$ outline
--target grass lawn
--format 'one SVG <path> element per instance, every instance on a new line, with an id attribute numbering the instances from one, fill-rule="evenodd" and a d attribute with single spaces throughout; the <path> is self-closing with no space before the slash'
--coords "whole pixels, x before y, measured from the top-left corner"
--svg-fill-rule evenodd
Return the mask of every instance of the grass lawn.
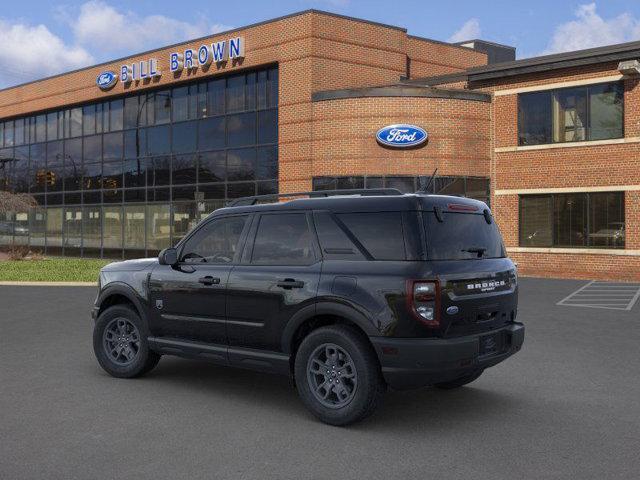
<path id="1" fill-rule="evenodd" d="M 47 258 L 40 260 L 0 261 L 0 281 L 38 281 L 61 282 L 97 282 L 99 269 L 113 261 L 111 260 L 67 258 Z"/>

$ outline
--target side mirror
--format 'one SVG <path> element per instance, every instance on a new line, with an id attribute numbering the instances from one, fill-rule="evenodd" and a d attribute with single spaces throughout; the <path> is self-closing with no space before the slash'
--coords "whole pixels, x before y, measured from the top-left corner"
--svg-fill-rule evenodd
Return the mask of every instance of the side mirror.
<path id="1" fill-rule="evenodd" d="M 166 248 L 161 251 L 158 258 L 160 265 L 168 265 L 173 266 L 178 263 L 178 256 L 176 248 Z"/>

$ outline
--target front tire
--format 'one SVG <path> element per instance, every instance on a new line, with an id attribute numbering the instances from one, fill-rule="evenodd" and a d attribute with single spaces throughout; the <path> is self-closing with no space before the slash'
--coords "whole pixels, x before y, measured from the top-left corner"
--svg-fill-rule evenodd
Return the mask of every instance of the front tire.
<path id="1" fill-rule="evenodd" d="M 99 316 L 94 327 L 93 340 L 94 353 L 101 367 L 112 376 L 120 378 L 134 378 L 145 374 L 155 367 L 160 359 L 160 355 L 150 350 L 147 338 L 148 332 L 146 325 L 134 309 L 126 305 L 114 305 L 103 311 Z"/>
<path id="2" fill-rule="evenodd" d="M 306 407 L 324 423 L 339 426 L 347 425 L 362 420 L 373 413 L 380 401 L 385 389 L 377 358 L 374 351 L 364 338 L 355 329 L 341 325 L 334 325 L 320 328 L 310 333 L 302 342 L 296 354 L 294 372 L 299 395 Z"/>

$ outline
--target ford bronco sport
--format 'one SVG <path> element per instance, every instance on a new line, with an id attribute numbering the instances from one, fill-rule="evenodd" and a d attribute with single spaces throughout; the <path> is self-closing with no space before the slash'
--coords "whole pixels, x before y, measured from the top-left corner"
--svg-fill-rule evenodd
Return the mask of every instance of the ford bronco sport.
<path id="1" fill-rule="evenodd" d="M 387 386 L 397 389 L 432 386 L 451 390 L 476 380 L 485 370 L 517 352 L 523 344 L 524 326 L 517 322 L 517 277 L 515 265 L 506 256 L 500 234 L 486 203 L 458 197 L 401 193 L 394 189 L 293 193 L 295 199 L 265 204 L 262 197 L 234 200 L 231 206 L 214 211 L 174 247 L 163 250 L 157 258 L 112 263 L 100 270 L 98 295 L 92 312 L 95 322 L 93 345 L 99 364 L 115 377 L 137 377 L 153 369 L 163 354 L 208 360 L 216 363 L 291 376 L 305 406 L 323 422 L 342 426 L 362 419 L 373 412 Z"/>

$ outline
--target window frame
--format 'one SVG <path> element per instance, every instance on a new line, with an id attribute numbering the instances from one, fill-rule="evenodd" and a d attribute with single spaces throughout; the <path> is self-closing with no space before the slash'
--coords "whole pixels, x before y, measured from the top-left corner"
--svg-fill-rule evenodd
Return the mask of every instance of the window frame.
<path id="1" fill-rule="evenodd" d="M 540 194 L 522 194 L 518 195 L 518 247 L 525 248 L 543 248 L 574 249 L 588 249 L 597 251 L 610 249 L 621 250 L 627 250 L 627 240 L 626 231 L 627 227 L 626 212 L 626 199 L 625 191 L 617 191 L 596 192 L 575 192 Z M 616 194 L 621 196 L 621 209 L 623 216 L 625 227 L 624 246 L 620 247 L 612 246 L 596 246 L 590 245 L 589 235 L 592 235 L 591 228 L 592 223 L 591 214 L 591 208 L 592 196 L 598 194 Z M 566 196 L 568 195 L 582 195 L 586 197 L 585 206 L 585 229 L 587 233 L 587 244 L 574 246 L 560 245 L 556 245 L 557 232 L 555 211 L 556 213 L 556 198 L 560 196 Z M 522 198 L 532 198 L 551 197 L 551 231 L 550 233 L 551 243 L 547 245 L 522 245 L 523 230 L 522 213 Z"/>
<path id="2" fill-rule="evenodd" d="M 574 143 L 614 140 L 625 138 L 626 132 L 625 112 L 626 110 L 625 85 L 623 80 L 602 82 L 590 84 L 565 87 L 550 89 L 545 89 L 520 93 L 517 94 L 517 129 L 516 131 L 518 147 L 528 147 L 546 145 L 558 145 Z M 573 140 L 553 141 L 554 124 L 553 105 L 554 97 L 561 92 L 579 89 L 586 89 L 586 111 L 587 125 L 585 128 L 585 140 L 577 141 Z M 599 87 L 604 85 L 617 85 L 621 90 L 622 107 L 621 112 L 621 135 L 613 137 L 595 139 L 591 139 L 592 120 L 591 115 L 591 90 L 595 87 Z M 521 133 L 521 110 L 522 98 L 528 95 L 533 95 L 543 93 L 549 93 L 550 109 L 551 114 L 550 123 L 551 128 L 550 137 L 550 142 L 534 143 L 529 144 L 521 143 L 522 134 Z"/>

